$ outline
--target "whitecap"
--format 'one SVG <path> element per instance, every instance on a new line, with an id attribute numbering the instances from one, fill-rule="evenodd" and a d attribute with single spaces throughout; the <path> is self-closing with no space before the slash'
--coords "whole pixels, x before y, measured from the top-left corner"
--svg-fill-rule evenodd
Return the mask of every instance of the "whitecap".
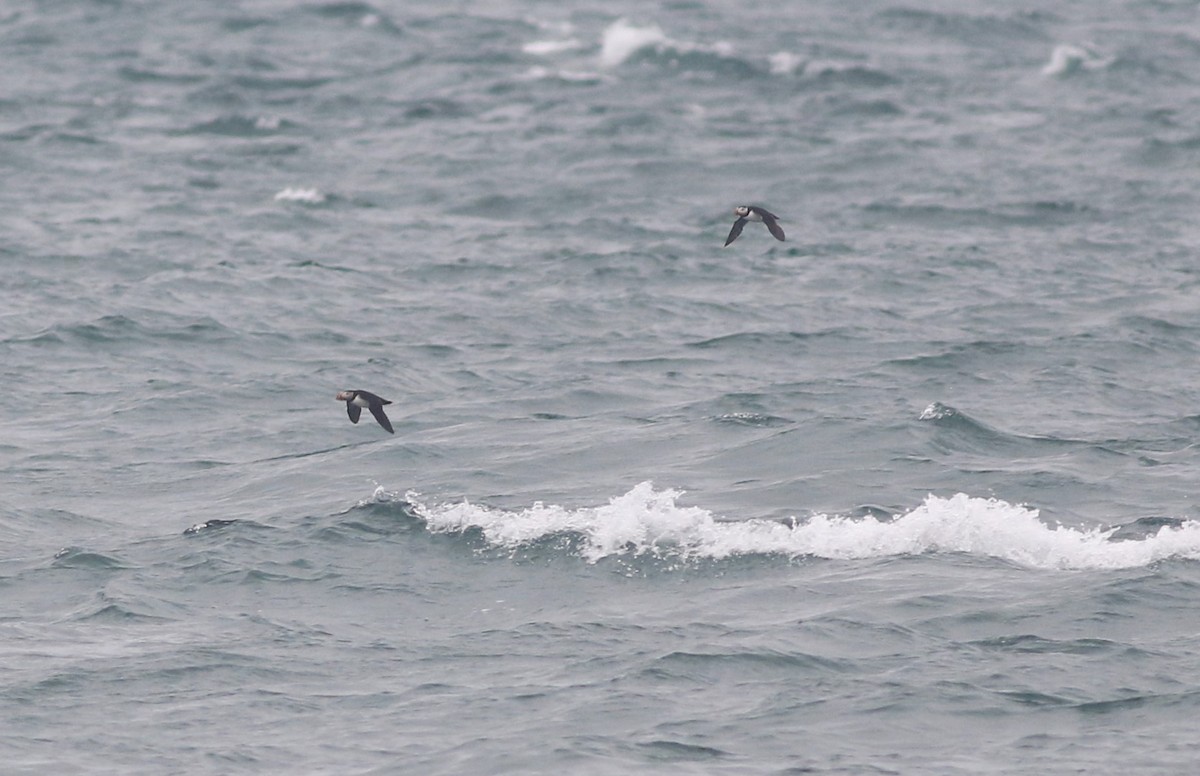
<path id="1" fill-rule="evenodd" d="M 524 80 L 534 81 L 541 80 L 557 80 L 572 83 L 598 83 L 605 80 L 605 77 L 598 73 L 565 69 L 552 69 L 541 66 L 535 66 L 530 68 L 520 77 Z"/>
<path id="2" fill-rule="evenodd" d="M 606 67 L 615 67 L 625 62 L 637 52 L 649 47 L 661 49 L 667 46 L 670 41 L 658 26 L 652 24 L 646 27 L 635 27 L 626 18 L 620 18 L 603 31 L 600 59 L 602 65 Z"/>
<path id="3" fill-rule="evenodd" d="M 326 196 L 318 190 L 314 188 L 310 188 L 288 187 L 274 194 L 274 201 L 295 202 L 306 204 L 319 204 L 325 202 Z"/>
<path id="4" fill-rule="evenodd" d="M 1156 534 L 1137 540 L 1111 541 L 1115 529 L 1050 526 L 1039 519 L 1037 509 L 961 494 L 946 498 L 931 495 L 918 507 L 889 520 L 821 514 L 788 523 L 759 519 L 724 521 L 700 506 L 679 506 L 680 490 L 656 490 L 651 482 L 644 482 L 601 506 L 572 509 L 539 503 L 520 510 L 507 510 L 470 503 L 425 504 L 416 493 L 405 496 L 432 533 L 457 533 L 477 529 L 490 546 L 510 550 L 565 534 L 580 539 L 580 555 L 590 562 L 621 555 L 648 555 L 685 559 L 722 559 L 736 556 L 771 555 L 850 560 L 942 553 L 961 553 L 1003 560 L 1031 568 L 1061 570 L 1131 568 L 1173 558 L 1200 559 L 1200 523 L 1189 521 L 1162 527 Z"/>
<path id="5" fill-rule="evenodd" d="M 537 56 L 547 56 L 579 48 L 583 45 L 575 38 L 564 40 L 551 40 L 533 41 L 523 45 L 522 49 L 525 53 Z"/>
<path id="6" fill-rule="evenodd" d="M 1058 44 L 1053 50 L 1049 61 L 1042 69 L 1041 74 L 1051 76 L 1066 76 L 1082 69 L 1091 70 L 1107 68 L 1113 62 L 1113 58 L 1100 56 L 1089 45 Z"/>
<path id="7" fill-rule="evenodd" d="M 709 44 L 702 44 L 668 38 L 659 26 L 652 24 L 645 27 L 634 26 L 626 18 L 620 18 L 603 31 L 601 43 L 600 60 L 602 67 L 611 68 L 623 64 L 639 52 L 649 49 L 659 54 L 669 53 L 675 57 L 698 53 L 712 55 L 721 60 L 737 62 L 735 46 L 727 41 L 719 41 Z"/>
<path id="8" fill-rule="evenodd" d="M 936 401 L 934 401 L 923 410 L 918 419 L 924 421 L 935 420 L 939 420 L 951 417 L 957 414 L 957 410 L 953 408 Z"/>
<path id="9" fill-rule="evenodd" d="M 769 69 L 772 74 L 779 75 L 790 75 L 804 68 L 806 58 L 788 51 L 781 51 L 772 54 L 768 57 Z"/>

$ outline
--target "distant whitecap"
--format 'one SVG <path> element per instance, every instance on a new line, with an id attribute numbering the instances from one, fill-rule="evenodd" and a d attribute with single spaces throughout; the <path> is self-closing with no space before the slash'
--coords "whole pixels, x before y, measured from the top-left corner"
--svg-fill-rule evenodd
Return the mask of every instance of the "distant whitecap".
<path id="1" fill-rule="evenodd" d="M 644 27 L 635 27 L 627 19 L 621 18 L 609 26 L 603 33 L 600 57 L 601 64 L 606 67 L 614 67 L 623 63 L 640 50 L 650 47 L 664 47 L 669 43 L 669 39 L 657 25 L 651 25 Z"/>
<path id="2" fill-rule="evenodd" d="M 579 48 L 583 45 L 577 40 L 572 38 L 565 40 L 551 40 L 533 41 L 523 45 L 522 49 L 525 53 L 537 56 L 546 56 Z"/>
<path id="3" fill-rule="evenodd" d="M 678 66 L 684 58 L 698 55 L 702 60 L 707 59 L 709 63 L 706 67 L 723 66 L 733 66 L 747 73 L 757 71 L 755 67 L 737 58 L 735 47 L 727 41 L 717 41 L 710 43 L 700 43 L 676 40 L 668 37 L 658 26 L 653 24 L 638 28 L 622 17 L 603 31 L 601 43 L 600 62 L 603 67 L 610 68 L 623 64 L 640 52 L 647 51 L 667 57 L 671 66 Z"/>
<path id="4" fill-rule="evenodd" d="M 1065 76 L 1080 70 L 1093 70 L 1107 68 L 1113 61 L 1112 57 L 1102 57 L 1089 46 L 1082 46 L 1070 44 L 1058 44 L 1053 50 L 1049 61 L 1042 69 L 1042 74 L 1049 76 Z"/>
<path id="5" fill-rule="evenodd" d="M 770 55 L 768 58 L 770 73 L 778 75 L 788 75 L 794 73 L 803 68 L 806 61 L 805 57 L 786 51 L 781 51 Z"/>
<path id="6" fill-rule="evenodd" d="M 274 195 L 274 201 L 291 202 L 295 202 L 305 204 L 318 204 L 322 203 L 326 200 L 326 196 L 321 192 L 314 188 L 300 188 L 289 187 L 280 191 Z"/>
<path id="7" fill-rule="evenodd" d="M 522 79 L 531 81 L 542 80 L 556 80 L 571 83 L 596 83 L 606 80 L 604 76 L 598 73 L 565 69 L 553 69 L 540 66 L 533 66 L 522 75 Z"/>

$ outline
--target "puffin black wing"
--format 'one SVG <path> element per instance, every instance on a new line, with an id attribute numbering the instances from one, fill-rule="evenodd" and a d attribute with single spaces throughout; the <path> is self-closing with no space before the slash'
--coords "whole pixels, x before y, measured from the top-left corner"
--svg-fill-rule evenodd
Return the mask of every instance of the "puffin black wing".
<path id="1" fill-rule="evenodd" d="M 734 223 L 725 242 L 724 247 L 726 247 L 739 237 L 742 232 L 747 219 L 744 217 L 739 217 Z"/>
<path id="2" fill-rule="evenodd" d="M 361 413 L 361 408 L 352 403 L 352 401 L 347 401 L 347 412 L 351 423 L 358 424 Z"/>
<path id="3" fill-rule="evenodd" d="M 371 401 L 369 408 L 372 414 L 381 426 L 390 433 L 394 434 L 393 428 L 383 409 L 382 399 L 378 401 Z"/>
<path id="4" fill-rule="evenodd" d="M 785 241 L 785 235 L 783 230 L 779 224 L 776 216 L 765 211 L 761 211 L 764 222 L 770 232 L 778 241 Z"/>

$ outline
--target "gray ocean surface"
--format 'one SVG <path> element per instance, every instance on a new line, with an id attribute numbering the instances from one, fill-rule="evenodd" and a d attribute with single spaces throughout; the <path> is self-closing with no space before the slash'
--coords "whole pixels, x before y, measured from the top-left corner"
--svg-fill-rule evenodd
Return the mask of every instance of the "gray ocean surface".
<path id="1" fill-rule="evenodd" d="M 795 2 L 237 2 L 10 0 L 0 17 L 0 758 L 3 774 L 1192 774 L 1200 755 L 1200 14 L 1197 2 Z M 368 415 L 352 426 L 335 392 L 362 387 L 391 400 L 392 436 Z M 786 243 L 756 223 L 723 249 L 737 204 L 760 204 L 781 216 Z"/>

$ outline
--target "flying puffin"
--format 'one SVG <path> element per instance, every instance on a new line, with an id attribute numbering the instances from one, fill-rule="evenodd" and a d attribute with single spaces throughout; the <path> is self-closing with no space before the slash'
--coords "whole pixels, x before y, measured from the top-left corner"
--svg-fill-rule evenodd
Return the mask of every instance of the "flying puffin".
<path id="1" fill-rule="evenodd" d="M 394 434 L 393 427 L 383 409 L 383 405 L 391 404 L 392 402 L 364 390 L 345 390 L 337 393 L 335 398 L 340 401 L 345 401 L 348 415 L 352 423 L 358 424 L 362 408 L 367 408 L 382 427 L 387 431 Z"/>
<path id="2" fill-rule="evenodd" d="M 780 241 L 785 241 L 784 231 L 779 225 L 777 216 L 761 207 L 744 205 L 734 208 L 733 213 L 739 218 L 734 222 L 724 246 L 731 244 L 741 233 L 747 221 L 763 222 L 774 237 Z"/>

